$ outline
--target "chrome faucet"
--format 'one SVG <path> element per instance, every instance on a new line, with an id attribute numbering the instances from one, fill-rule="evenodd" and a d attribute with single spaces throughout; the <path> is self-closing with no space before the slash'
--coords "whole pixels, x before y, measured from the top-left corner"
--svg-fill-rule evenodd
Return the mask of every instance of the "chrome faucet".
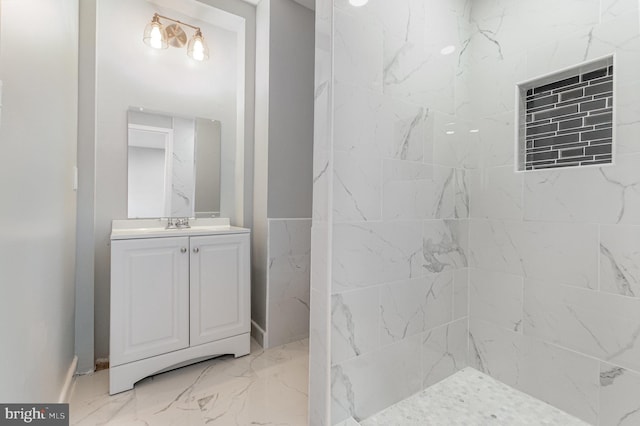
<path id="1" fill-rule="evenodd" d="M 173 218 L 169 217 L 171 218 L 167 218 L 167 224 L 166 229 L 179 229 L 190 228 L 189 222 L 189 218 L 185 217 L 181 218 Z"/>
<path id="2" fill-rule="evenodd" d="M 189 218 L 185 217 L 181 218 L 177 218 L 176 223 L 176 227 L 179 228 L 190 228 L 189 222 Z"/>

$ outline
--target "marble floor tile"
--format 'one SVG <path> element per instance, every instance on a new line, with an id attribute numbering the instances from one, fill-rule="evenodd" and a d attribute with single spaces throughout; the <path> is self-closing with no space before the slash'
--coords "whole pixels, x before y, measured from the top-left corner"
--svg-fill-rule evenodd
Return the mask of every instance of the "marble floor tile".
<path id="1" fill-rule="evenodd" d="M 363 426 L 394 425 L 411 426 L 440 425 L 455 426 L 515 426 L 539 425 L 558 426 L 587 426 L 588 424 L 545 403 L 512 388 L 472 368 L 466 368 L 431 387 L 382 411 L 359 423 Z"/>
<path id="2" fill-rule="evenodd" d="M 224 356 L 147 378 L 137 383 L 133 390 L 110 396 L 108 392 L 108 370 L 77 378 L 70 403 L 70 425 L 228 425 L 273 424 L 299 426 L 307 424 L 308 352 L 308 339 L 266 350 L 253 341 L 250 355 L 236 359 L 231 356 Z"/>

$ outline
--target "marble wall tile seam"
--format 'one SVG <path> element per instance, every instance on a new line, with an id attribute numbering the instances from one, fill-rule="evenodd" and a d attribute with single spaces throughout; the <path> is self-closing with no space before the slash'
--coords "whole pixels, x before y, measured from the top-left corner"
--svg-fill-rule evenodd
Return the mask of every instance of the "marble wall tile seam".
<path id="1" fill-rule="evenodd" d="M 380 344 L 373 349 L 365 351 L 357 355 L 355 355 L 342 359 L 336 363 L 332 357 L 331 361 L 331 367 L 342 364 L 375 355 L 375 354 L 412 339 L 419 339 L 423 341 L 425 337 L 434 332 L 452 325 L 463 322 L 467 324 L 467 331 L 469 326 L 469 317 L 461 317 L 463 318 L 454 319 L 445 323 L 441 324 L 420 332 L 405 336 L 404 338 L 385 344 Z"/>
<path id="2" fill-rule="evenodd" d="M 379 219 L 362 221 L 364 220 L 333 220 L 332 224 L 339 225 L 352 225 L 389 224 L 396 224 L 419 223 L 421 224 L 426 221 L 433 222 L 443 221 L 452 222 L 463 222 L 475 219 L 474 218 L 464 217 L 458 217 L 451 215 L 453 216 L 447 217 L 407 218 Z M 423 225 L 419 225 L 420 228 Z"/>
<path id="3" fill-rule="evenodd" d="M 433 114 L 439 112 L 443 114 L 447 114 L 449 113 L 442 112 L 423 102 L 416 102 L 405 96 L 401 96 L 382 92 L 380 89 L 365 85 L 355 84 L 347 80 L 343 80 L 340 78 L 334 78 L 334 84 L 341 86 L 352 91 L 360 92 L 365 95 L 375 97 L 387 101 L 391 101 L 399 105 L 422 109 L 427 118 Z"/>
<path id="4" fill-rule="evenodd" d="M 382 288 L 397 285 L 403 284 L 408 282 L 424 280 L 424 279 L 431 278 L 435 279 L 438 275 L 447 273 L 449 271 L 461 270 L 467 267 L 461 267 L 461 268 L 444 271 L 440 273 L 435 274 L 427 272 L 425 274 L 408 278 L 397 279 L 388 281 L 374 283 L 357 287 L 346 289 L 341 289 L 337 291 L 332 291 L 330 295 L 347 295 L 356 293 L 362 290 L 369 289 Z"/>
<path id="5" fill-rule="evenodd" d="M 609 366 L 618 369 L 620 369 L 628 371 L 636 375 L 640 378 L 640 371 L 637 370 L 639 369 L 635 369 L 620 365 L 614 361 L 599 360 L 602 367 L 603 366 Z"/>
<path id="6" fill-rule="evenodd" d="M 544 283 L 567 287 L 587 292 L 609 296 L 621 297 L 630 300 L 637 300 L 637 297 L 629 296 L 608 292 L 595 288 L 590 288 L 570 283 L 562 282 L 561 283 L 555 280 L 533 278 L 520 274 L 515 274 L 511 272 L 500 269 L 495 269 L 471 265 L 469 268 L 471 270 L 475 269 L 495 273 L 517 276 L 525 280 L 532 280 Z"/>
<path id="7" fill-rule="evenodd" d="M 333 362 L 338 363 L 379 349 L 412 337 L 464 319 L 468 324 L 467 316 L 455 318 L 453 312 L 454 285 L 449 282 L 430 282 L 419 279 L 404 281 L 332 294 L 332 327 L 337 349 L 340 353 L 334 353 Z M 384 307 L 391 302 L 384 297 L 396 298 L 394 303 L 401 303 L 404 308 L 400 314 L 392 312 L 389 317 L 392 322 L 394 331 L 404 326 L 406 334 L 400 338 L 392 339 L 384 338 Z M 422 289 L 420 294 L 429 294 L 434 291 L 434 298 L 408 307 L 404 298 L 407 290 L 415 289 L 414 284 Z M 441 291 L 446 291 L 452 299 L 450 306 L 443 311 L 443 307 L 438 305 L 440 298 L 448 296 Z M 425 316 L 419 322 L 412 316 L 408 318 L 405 308 L 416 309 L 415 313 Z M 423 282 L 428 287 L 422 288 Z"/>
<path id="8" fill-rule="evenodd" d="M 612 364 L 617 366 L 616 362 L 582 352 L 568 347 L 561 344 L 534 336 L 530 335 L 525 332 L 523 335 L 525 337 L 552 347 L 592 360 L 598 361 L 600 363 Z M 640 375 L 640 369 L 634 369 L 627 366 L 620 366 L 620 368 L 627 370 L 636 374 Z"/>
<path id="9" fill-rule="evenodd" d="M 521 333 L 515 332 L 506 328 L 497 326 L 491 322 L 478 318 L 474 319 L 470 319 L 470 324 L 479 324 L 485 327 L 498 329 L 504 332 L 505 331 L 511 334 L 517 335 L 523 338 L 529 339 L 534 342 L 542 343 L 551 347 L 595 361 L 609 363 L 611 362 L 579 351 L 562 345 L 546 339 L 531 335 L 525 332 Z M 624 367 L 623 368 L 633 371 L 634 370 Z"/>

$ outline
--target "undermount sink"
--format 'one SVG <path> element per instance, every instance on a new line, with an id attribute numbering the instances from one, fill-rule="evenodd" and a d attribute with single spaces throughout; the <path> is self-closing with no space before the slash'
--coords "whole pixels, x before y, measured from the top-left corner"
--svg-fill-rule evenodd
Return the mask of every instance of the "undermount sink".
<path id="1" fill-rule="evenodd" d="M 189 227 L 175 228 L 167 228 L 168 219 L 138 219 L 116 220 L 112 220 L 112 228 L 111 239 L 147 238 L 152 237 L 182 235 L 195 235 L 217 233 L 237 233 L 246 232 L 245 228 L 231 227 L 229 218 L 195 218 L 189 220 Z"/>

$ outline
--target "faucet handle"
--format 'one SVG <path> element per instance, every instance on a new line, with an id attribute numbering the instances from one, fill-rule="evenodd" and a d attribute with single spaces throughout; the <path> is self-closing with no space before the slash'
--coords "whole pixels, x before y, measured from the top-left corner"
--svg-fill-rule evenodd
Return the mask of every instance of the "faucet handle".
<path id="1" fill-rule="evenodd" d="M 189 221 L 187 217 L 182 217 L 184 218 L 177 218 L 176 222 L 176 226 L 179 228 L 190 228 Z"/>

